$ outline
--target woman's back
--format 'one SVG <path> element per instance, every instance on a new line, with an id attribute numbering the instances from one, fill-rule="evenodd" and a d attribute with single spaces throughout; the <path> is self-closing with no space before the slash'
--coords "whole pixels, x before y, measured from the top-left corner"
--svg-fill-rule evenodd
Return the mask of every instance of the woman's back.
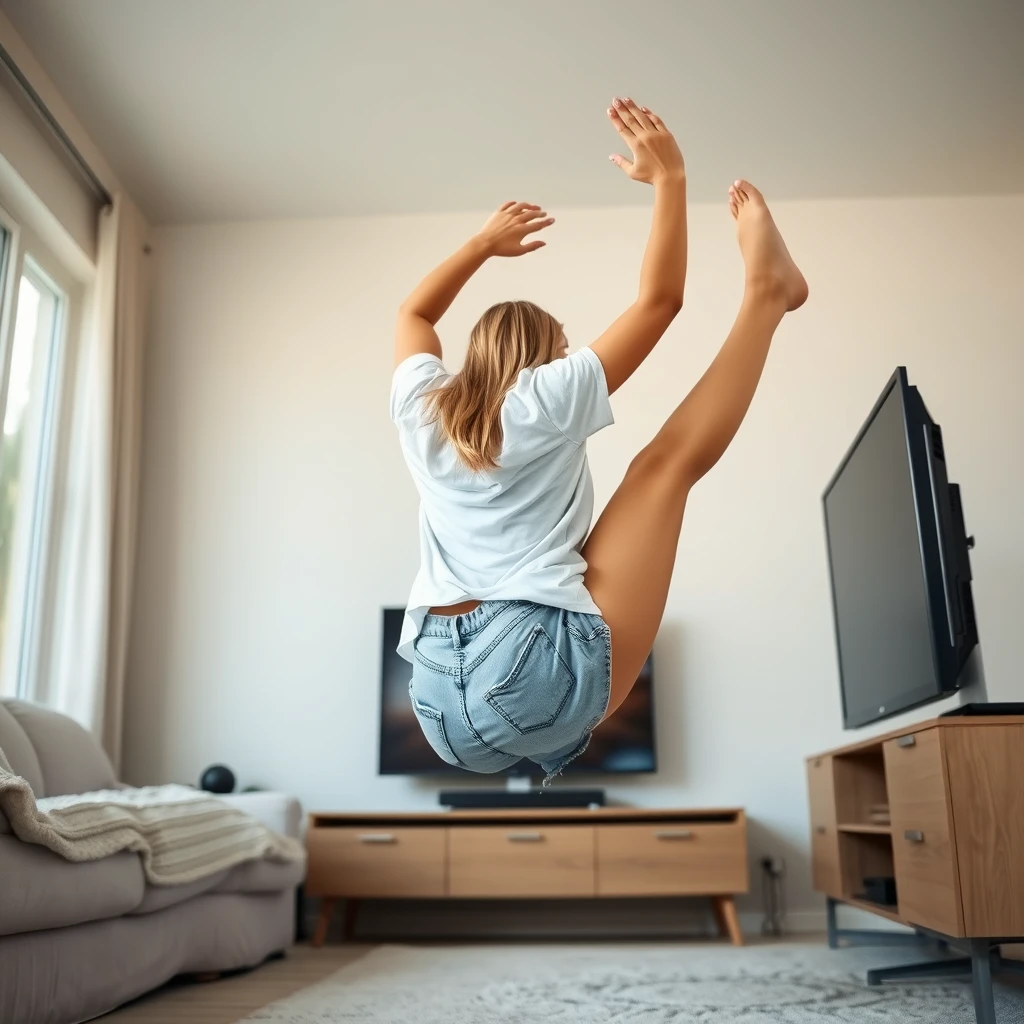
<path id="1" fill-rule="evenodd" d="M 399 430 L 403 452 L 421 497 L 420 522 L 421 567 L 413 587 L 401 652 L 407 654 L 427 608 L 468 600 L 526 600 L 596 615 L 596 608 L 582 581 L 586 564 L 578 552 L 589 530 L 593 513 L 593 488 L 586 455 L 586 438 L 613 421 L 601 362 L 585 348 L 571 356 L 521 372 L 504 399 L 501 409 L 502 446 L 493 468 L 470 469 L 444 433 L 425 396 L 447 385 L 450 378 L 438 357 L 422 354 L 407 359 L 395 370 L 390 413 Z"/>

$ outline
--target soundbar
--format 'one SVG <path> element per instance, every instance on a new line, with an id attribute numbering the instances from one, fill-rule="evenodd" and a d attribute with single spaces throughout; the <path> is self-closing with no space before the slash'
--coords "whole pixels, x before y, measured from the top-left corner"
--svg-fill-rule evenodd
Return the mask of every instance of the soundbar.
<path id="1" fill-rule="evenodd" d="M 519 791 L 492 789 L 442 790 L 439 795 L 439 803 L 446 808 L 464 810 L 526 808 L 530 809 L 547 808 L 557 809 L 601 807 L 606 804 L 605 791 L 601 789 L 571 788 L 552 787 L 547 789 L 536 788 Z"/>

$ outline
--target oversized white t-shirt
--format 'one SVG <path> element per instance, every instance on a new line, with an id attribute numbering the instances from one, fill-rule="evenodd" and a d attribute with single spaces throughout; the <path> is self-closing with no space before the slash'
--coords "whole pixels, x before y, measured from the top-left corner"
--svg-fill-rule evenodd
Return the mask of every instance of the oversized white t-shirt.
<path id="1" fill-rule="evenodd" d="M 582 580 L 586 564 L 579 551 L 590 529 L 593 512 L 593 486 L 586 455 L 586 438 L 614 421 L 601 360 L 586 347 L 565 358 L 522 372 L 505 398 L 501 414 L 503 441 L 497 469 L 474 472 L 463 464 L 437 424 L 433 422 L 423 394 L 445 385 L 450 376 L 437 356 L 419 353 L 405 360 L 395 371 L 391 395 L 391 416 L 398 429 L 403 453 L 421 497 L 419 523 L 421 564 L 410 593 L 399 652 L 409 660 L 428 608 L 475 600 L 525 600 L 583 613 L 600 614 Z"/>

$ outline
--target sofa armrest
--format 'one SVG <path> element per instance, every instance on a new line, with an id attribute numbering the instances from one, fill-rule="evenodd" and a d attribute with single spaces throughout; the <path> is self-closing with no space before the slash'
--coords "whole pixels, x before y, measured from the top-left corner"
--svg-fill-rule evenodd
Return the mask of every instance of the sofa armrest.
<path id="1" fill-rule="evenodd" d="M 283 793 L 257 791 L 235 794 L 217 795 L 217 798 L 231 806 L 255 817 L 273 831 L 295 838 L 300 838 L 302 811 L 301 805 L 296 798 Z"/>

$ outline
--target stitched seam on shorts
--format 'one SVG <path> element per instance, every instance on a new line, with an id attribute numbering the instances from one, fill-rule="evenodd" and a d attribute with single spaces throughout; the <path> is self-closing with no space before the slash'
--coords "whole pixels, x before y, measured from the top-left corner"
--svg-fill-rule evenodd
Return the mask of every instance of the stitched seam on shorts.
<path id="1" fill-rule="evenodd" d="M 533 607 L 526 607 L 520 614 L 504 627 L 497 637 L 487 646 L 484 651 L 474 657 L 466 666 L 466 671 L 470 672 L 480 665 L 494 650 L 508 634 L 512 630 L 531 614 Z"/>
<path id="2" fill-rule="evenodd" d="M 566 622 L 566 628 L 568 632 L 580 641 L 588 643 L 593 641 L 598 635 L 607 630 L 610 635 L 610 629 L 605 622 L 601 622 L 590 635 L 586 634 L 571 622 Z"/>
<path id="3" fill-rule="evenodd" d="M 442 713 L 433 708 L 423 704 L 412 696 L 413 703 L 416 710 L 420 713 L 431 719 L 437 726 L 438 734 L 445 748 L 455 761 L 459 767 L 465 767 L 462 762 L 455 753 L 444 729 Z"/>
<path id="4" fill-rule="evenodd" d="M 577 682 L 575 677 L 542 626 L 539 624 L 534 627 L 532 636 L 516 663 L 511 674 L 505 681 L 490 689 L 483 698 L 518 734 L 523 735 L 551 726 L 561 713 Z M 495 695 L 499 695 L 518 680 L 526 660 L 541 634 L 545 635 L 552 647 L 557 659 L 568 675 L 571 683 L 567 688 L 558 707 L 548 720 L 530 728 L 524 728 L 517 724 L 494 700 Z"/>
<path id="5" fill-rule="evenodd" d="M 441 665 L 431 661 L 414 650 L 414 660 L 421 665 L 440 674 L 455 676 L 459 674 L 458 668 Z"/>

